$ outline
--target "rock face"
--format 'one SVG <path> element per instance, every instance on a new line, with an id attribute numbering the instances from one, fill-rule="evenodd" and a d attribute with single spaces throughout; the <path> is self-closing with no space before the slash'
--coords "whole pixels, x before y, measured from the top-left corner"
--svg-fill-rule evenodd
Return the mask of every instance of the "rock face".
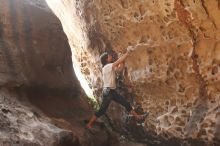
<path id="1" fill-rule="evenodd" d="M 72 51 L 75 68 L 80 68 L 80 70 L 87 80 L 96 95 L 100 96 L 100 89 L 102 85 L 101 78 L 101 66 L 99 60 L 99 55 L 105 51 L 114 51 L 119 57 L 126 47 L 130 45 L 134 46 L 135 50 L 128 60 L 125 69 L 123 79 L 127 86 L 132 86 L 132 91 L 136 105 L 141 105 L 144 110 L 148 110 L 151 114 L 149 118 L 146 122 L 146 127 L 168 138 L 175 137 L 181 139 L 185 139 L 190 138 L 204 141 L 208 144 L 219 138 L 220 88 L 220 44 L 219 40 L 220 36 L 220 2 L 216 0 L 184 0 L 169 0 L 161 1 L 155 0 L 149 1 L 113 0 L 109 1 L 105 0 L 89 1 L 56 0 L 52 1 L 47 0 L 48 4 L 61 21 L 65 32 L 67 35 Z M 116 107 L 117 115 L 124 114 L 123 111 Z"/>
<path id="2" fill-rule="evenodd" d="M 78 82 L 76 77 L 74 77 L 74 73 L 72 68 L 71 53 L 65 34 L 64 34 L 60 23 L 49 8 L 44 0 L 35 1 L 21 0 L 1 0 L 0 11 L 1 18 L 0 21 L 0 32 L 1 58 L 0 65 L 1 69 L 0 82 L 0 86 L 7 86 L 15 87 L 24 86 L 33 86 L 57 89 L 70 89 L 74 87 L 74 83 Z M 77 88 L 80 84 L 75 84 Z"/>
<path id="3" fill-rule="evenodd" d="M 20 102 L 16 100 L 17 94 L 5 89 L 0 91 L 1 96 L 0 97 L 0 110 L 1 108 L 0 117 L 1 124 L 0 143 L 1 146 L 13 146 L 20 145 L 24 146 L 33 145 L 33 146 L 48 145 L 52 146 L 57 145 L 57 146 L 65 144 L 73 145 L 78 143 L 77 139 L 70 130 L 61 129 L 52 124 L 51 120 L 48 118 L 41 112 L 28 103 L 25 105 Z"/>
<path id="4" fill-rule="evenodd" d="M 85 129 L 86 121 L 93 113 L 92 108 L 88 103 L 86 95 L 82 89 L 74 71 L 71 56 L 71 51 L 66 37 L 59 20 L 52 12 L 47 5 L 46 0 L 0 0 L 0 91 L 0 146 L 77 146 L 81 145 L 86 146 L 120 145 L 119 135 L 111 131 L 101 122 L 95 124 L 96 130 L 94 134 Z M 131 142 L 123 138 L 121 145 L 144 145 L 135 142 Z"/>
<path id="5" fill-rule="evenodd" d="M 128 97 L 133 106 L 140 112 L 145 111 L 150 111 L 150 115 L 143 126 L 138 125 L 132 120 L 126 120 L 126 113 L 123 108 L 113 103 L 109 110 L 109 116 L 113 123 L 113 128 L 139 141 L 153 145 L 220 145 L 220 34 L 220 0 L 170 0 L 160 1 L 156 0 L 148 1 L 140 0 L 136 1 L 128 0 L 98 0 L 94 1 L 86 0 L 82 1 L 76 0 L 47 0 L 47 3 L 43 0 L 0 0 L 0 97 L 0 137 L 1 145 L 81 145 L 119 145 L 118 135 L 110 132 L 102 124 L 97 126 L 98 132 L 92 136 L 85 131 L 83 121 L 93 113 L 85 98 L 85 94 L 81 92 L 81 88 L 72 68 L 86 79 L 93 92 L 99 100 L 102 86 L 101 71 L 101 65 L 99 61 L 99 55 L 106 50 L 114 53 L 116 58 L 125 52 L 125 48 L 130 45 L 135 46 L 135 51 L 127 60 L 125 69 L 119 76 L 120 92 Z M 61 20 L 63 29 L 52 12 Z M 124 141 L 125 145 L 137 145 Z M 66 38 L 66 33 L 69 45 Z"/>
<path id="6" fill-rule="evenodd" d="M 0 146 L 49 146 L 77 146 L 82 141 L 85 130 L 82 121 L 88 118 L 92 113 L 85 94 L 84 94 L 73 70 L 71 56 L 71 51 L 66 37 L 59 21 L 49 8 L 44 0 L 0 0 L 0 89 Z"/>

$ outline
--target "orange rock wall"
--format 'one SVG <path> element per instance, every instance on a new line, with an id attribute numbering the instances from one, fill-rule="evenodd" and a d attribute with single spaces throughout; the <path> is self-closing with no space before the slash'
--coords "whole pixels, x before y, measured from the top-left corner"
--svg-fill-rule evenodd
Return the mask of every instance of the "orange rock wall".
<path id="1" fill-rule="evenodd" d="M 100 94 L 102 84 L 101 79 L 101 66 L 99 60 L 99 56 L 103 51 L 112 50 L 116 52 L 119 56 L 124 52 L 126 47 L 130 45 L 135 46 L 135 50 L 132 55 L 128 58 L 126 65 L 126 72 L 124 80 L 128 86 L 132 86 L 132 91 L 135 95 L 135 101 L 142 106 L 144 110 L 149 110 L 151 114 L 149 118 L 146 122 L 146 127 L 152 129 L 160 134 L 182 138 L 190 137 L 212 142 L 214 137 L 220 137 L 218 132 L 219 126 L 220 96 L 220 44 L 219 40 L 220 36 L 220 16 L 219 1 L 215 0 L 166 0 L 162 1 L 156 0 L 148 1 L 140 0 L 136 1 L 128 0 L 112 0 L 82 1 L 56 0 L 56 2 L 48 2 L 52 9 L 61 21 L 73 52 L 73 58 L 95 93 Z"/>

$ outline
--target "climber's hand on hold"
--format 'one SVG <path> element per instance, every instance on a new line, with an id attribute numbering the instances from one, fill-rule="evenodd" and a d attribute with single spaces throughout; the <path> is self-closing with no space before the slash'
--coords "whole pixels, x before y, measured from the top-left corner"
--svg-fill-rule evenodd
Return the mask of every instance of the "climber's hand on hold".
<path id="1" fill-rule="evenodd" d="M 126 53 L 116 60 L 113 64 L 113 68 L 116 69 L 117 66 L 118 68 L 118 65 L 124 62 L 131 53 L 132 52 L 134 51 L 134 47 L 132 46 L 128 46 L 126 49 Z"/>
<path id="2" fill-rule="evenodd" d="M 130 46 L 127 47 L 127 52 L 129 55 L 134 51 L 134 47 Z"/>

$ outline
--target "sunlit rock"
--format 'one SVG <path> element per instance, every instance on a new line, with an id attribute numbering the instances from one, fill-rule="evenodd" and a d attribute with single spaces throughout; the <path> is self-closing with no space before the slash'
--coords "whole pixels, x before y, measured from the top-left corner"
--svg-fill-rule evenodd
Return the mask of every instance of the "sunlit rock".
<path id="1" fill-rule="evenodd" d="M 88 83 L 92 88 L 94 93 L 99 97 L 102 84 L 101 81 L 101 67 L 98 58 L 101 53 L 108 50 L 112 50 L 119 56 L 124 52 L 126 47 L 130 45 L 134 46 L 135 50 L 126 63 L 126 70 L 123 79 L 127 86 L 132 87 L 132 91 L 134 100 L 134 106 L 140 104 L 145 111 L 150 111 L 150 116 L 145 123 L 147 128 L 152 129 L 162 135 L 169 134 L 169 137 L 176 137 L 181 139 L 188 138 L 193 138 L 212 143 L 214 136 L 219 137 L 216 131 L 218 127 L 217 112 L 219 105 L 220 88 L 219 79 L 220 76 L 219 71 L 220 64 L 219 55 L 220 18 L 219 1 L 190 1 L 175 0 L 157 1 L 159 0 L 145 1 L 116 0 L 108 1 L 77 1 L 59 0 L 51 1 L 47 0 L 48 4 L 59 18 L 67 35 L 73 54 L 73 60 L 77 61 L 81 71 Z M 118 110 L 118 117 L 122 112 L 118 106 L 114 105 L 110 111 L 111 115 Z"/>

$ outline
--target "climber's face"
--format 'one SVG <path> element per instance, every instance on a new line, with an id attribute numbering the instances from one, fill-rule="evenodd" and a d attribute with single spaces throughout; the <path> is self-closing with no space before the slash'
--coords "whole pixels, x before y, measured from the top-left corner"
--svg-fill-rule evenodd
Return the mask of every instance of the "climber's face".
<path id="1" fill-rule="evenodd" d="M 108 54 L 108 58 L 107 59 L 108 63 L 112 63 L 113 59 L 112 55 L 110 54 Z"/>

